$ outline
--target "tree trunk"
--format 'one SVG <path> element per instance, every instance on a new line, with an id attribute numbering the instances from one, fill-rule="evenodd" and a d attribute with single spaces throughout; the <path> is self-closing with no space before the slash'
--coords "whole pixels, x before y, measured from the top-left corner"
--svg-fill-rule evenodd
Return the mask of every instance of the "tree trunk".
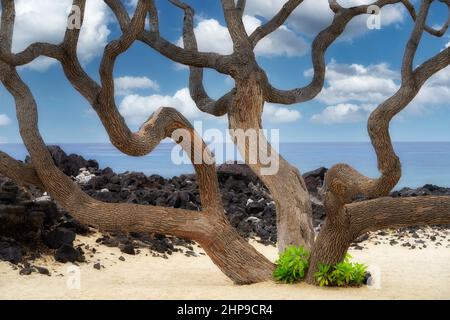
<path id="1" fill-rule="evenodd" d="M 301 175 L 297 168 L 292 166 L 275 151 L 262 134 L 259 138 L 259 143 L 246 140 L 245 143 L 237 143 L 236 134 L 231 131 L 232 137 L 245 161 L 266 186 L 271 193 L 276 205 L 277 217 L 277 235 L 278 247 L 281 252 L 289 245 L 298 245 L 310 249 L 314 241 L 314 233 L 312 223 L 312 209 L 308 191 Z M 228 115 L 231 130 L 243 129 L 243 131 L 254 130 L 258 132 L 262 128 L 261 119 L 264 103 L 262 88 L 256 79 L 251 78 L 237 83 L 237 90 L 232 105 L 229 109 Z M 267 169 L 267 165 L 263 164 L 259 156 L 252 158 L 249 154 L 256 146 L 259 150 L 268 151 L 268 154 L 278 161 L 279 171 L 275 174 L 264 174 L 264 169 Z"/>
<path id="2" fill-rule="evenodd" d="M 197 240 L 197 241 L 220 270 L 237 284 L 248 284 L 271 280 L 275 265 L 266 258 L 244 239 L 236 231 L 226 220 L 214 223 L 214 227 L 210 227 L 211 232 Z"/>
<path id="3" fill-rule="evenodd" d="M 334 265 L 340 262 L 344 259 L 350 245 L 351 241 L 348 231 L 348 228 L 342 223 L 335 222 L 327 219 L 320 232 L 313 246 L 309 263 L 309 268 L 305 279 L 308 284 L 316 284 L 314 275 L 318 270 L 319 263 L 330 265 Z"/>
<path id="4" fill-rule="evenodd" d="M 0 62 L 0 71 L 5 72 L 6 76 L 3 80 L 4 85 L 13 96 L 15 100 L 20 132 L 24 143 L 32 159 L 33 167 L 20 165 L 10 157 L 0 154 L 0 171 L 6 169 L 3 173 L 25 183 L 36 183 L 44 188 L 64 210 L 69 212 L 82 223 L 96 227 L 102 230 L 127 232 L 131 231 L 167 234 L 191 239 L 200 243 L 213 261 L 231 280 L 238 284 L 245 284 L 269 280 L 275 266 L 258 252 L 235 231 L 225 217 L 222 205 L 216 202 L 218 192 L 217 177 L 209 177 L 215 181 L 206 185 L 207 174 L 200 174 L 202 197 L 207 203 L 205 209 L 201 212 L 180 209 L 120 203 L 116 204 L 100 202 L 88 196 L 68 177 L 55 166 L 46 146 L 38 130 L 38 117 L 36 103 L 29 89 L 21 79 L 15 69 L 6 66 Z M 196 165 L 200 172 L 216 167 L 204 165 L 201 169 Z M 16 171 L 10 172 L 11 162 Z"/>

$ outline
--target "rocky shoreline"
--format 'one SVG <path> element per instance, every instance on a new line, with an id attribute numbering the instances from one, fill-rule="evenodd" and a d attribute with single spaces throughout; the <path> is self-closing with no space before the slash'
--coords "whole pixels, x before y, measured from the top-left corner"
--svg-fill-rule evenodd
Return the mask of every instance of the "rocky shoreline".
<path id="1" fill-rule="evenodd" d="M 23 275 L 27 275 L 36 272 L 46 275 L 51 275 L 48 269 L 35 265 L 34 261 L 44 255 L 53 256 L 56 261 L 61 262 L 83 263 L 87 256 L 94 257 L 96 249 L 83 244 L 73 245 L 77 235 L 87 235 L 93 232 L 89 227 L 81 224 L 56 205 L 49 196 L 34 188 L 21 188 L 7 178 L 0 177 L 0 260 L 7 261 Z M 66 175 L 72 177 L 87 194 L 101 201 L 113 203 L 123 202 L 198 210 L 202 208 L 195 175 L 183 175 L 169 179 L 156 175 L 147 176 L 141 173 L 129 172 L 118 174 L 109 168 L 101 169 L 95 160 L 85 160 L 82 156 L 65 154 L 63 150 L 56 146 L 48 147 L 56 164 Z M 256 240 L 266 245 L 276 245 L 276 218 L 275 205 L 268 191 L 248 167 L 242 164 L 225 164 L 218 167 L 218 178 L 222 197 L 227 216 L 231 223 L 244 238 Z M 199 256 L 196 244 L 192 241 L 162 235 L 152 234 L 112 232 L 99 236 L 96 242 L 111 247 L 119 247 L 123 255 L 118 260 L 125 261 L 125 255 L 133 255 L 145 252 L 154 256 L 167 258 L 174 252 L 180 252 L 189 257 Z M 436 246 L 444 246 L 450 249 L 450 228 L 441 226 L 381 231 L 365 235 L 352 245 L 354 249 L 364 250 L 367 243 L 387 243 L 415 249 L 425 248 L 430 242 Z M 320 168 L 314 171 L 305 173 L 304 177 L 313 202 L 314 228 L 318 231 L 325 218 L 320 191 L 327 168 Z M 404 189 L 392 193 L 392 197 L 405 197 L 429 195 L 450 195 L 450 189 L 429 185 L 416 189 Z M 100 270 L 101 264 L 97 263 L 92 266 Z"/>

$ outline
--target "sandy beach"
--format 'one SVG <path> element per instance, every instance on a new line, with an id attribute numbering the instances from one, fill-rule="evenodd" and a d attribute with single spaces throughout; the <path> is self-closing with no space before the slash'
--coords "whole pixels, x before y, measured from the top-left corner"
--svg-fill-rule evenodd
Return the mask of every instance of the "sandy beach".
<path id="1" fill-rule="evenodd" d="M 180 253 L 175 253 L 167 259 L 152 256 L 143 252 L 135 256 L 123 255 L 118 248 L 111 248 L 94 243 L 98 235 L 92 235 L 88 237 L 78 237 L 76 242 L 87 244 L 97 249 L 97 253 L 91 258 L 87 257 L 87 263 L 80 264 L 80 287 L 76 288 L 71 281 L 73 275 L 68 272 L 72 264 L 55 263 L 52 258 L 37 260 L 34 265 L 45 266 L 51 271 L 51 276 L 34 273 L 28 276 L 22 276 L 8 263 L 0 261 L 0 299 L 301 299 L 450 299 L 450 249 L 443 247 L 437 248 L 431 246 L 421 250 L 413 250 L 403 247 L 393 247 L 385 243 L 377 245 L 366 244 L 367 250 L 350 250 L 353 260 L 365 263 L 373 270 L 380 270 L 380 288 L 373 287 L 353 288 L 321 288 L 303 284 L 287 285 L 268 282 L 245 286 L 236 286 L 223 275 L 207 256 L 187 257 Z M 253 242 L 256 248 L 273 261 L 277 258 L 277 249 L 272 246 L 266 246 Z M 103 266 L 100 271 L 93 267 L 98 261 Z M 125 256 L 125 261 L 118 260 L 120 256 Z M 67 286 L 67 282 L 72 283 L 72 289 Z"/>

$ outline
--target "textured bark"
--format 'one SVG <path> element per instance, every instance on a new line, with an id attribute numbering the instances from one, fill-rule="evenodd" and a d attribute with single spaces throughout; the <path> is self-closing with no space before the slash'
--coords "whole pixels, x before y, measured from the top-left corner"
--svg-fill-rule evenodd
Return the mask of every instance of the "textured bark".
<path id="1" fill-rule="evenodd" d="M 450 221 L 449 197 L 423 197 L 411 199 L 401 199 L 385 198 L 397 184 L 401 177 L 401 163 L 394 150 L 389 132 L 389 124 L 396 115 L 409 105 L 426 81 L 434 74 L 450 64 L 450 57 L 448 48 L 444 50 L 415 69 L 413 65 L 416 52 L 423 34 L 427 30 L 426 21 L 432 0 L 423 0 L 422 4 L 404 54 L 401 73 L 402 83 L 398 91 L 374 110 L 368 119 L 368 131 L 378 159 L 378 168 L 381 174 L 380 178 L 374 179 L 366 177 L 348 165 L 340 164 L 331 168 L 326 175 L 325 182 L 328 191 L 326 196 L 325 207 L 327 218 L 325 225 L 321 230 L 313 247 L 307 279 L 308 283 L 315 283 L 314 274 L 317 270 L 318 263 L 335 264 L 343 259 L 351 242 L 364 232 L 388 228 L 402 227 L 429 224 L 446 224 Z M 351 203 L 358 198 L 365 198 L 369 201 Z"/>
<path id="2" fill-rule="evenodd" d="M 35 186 L 43 189 L 43 186 L 36 172 L 32 166 L 19 162 L 11 157 L 5 153 L 0 151 L 0 173 L 15 181 L 20 185 L 25 186 Z"/>
<path id="3" fill-rule="evenodd" d="M 139 154 L 151 151 L 163 138 L 171 137 L 175 129 L 186 129 L 191 136 L 190 141 L 183 139 L 177 141 L 193 158 L 197 152 L 209 156 L 203 164 L 196 164 L 195 167 L 199 182 L 203 212 L 198 212 L 178 209 L 127 204 L 111 204 L 98 201 L 85 194 L 70 178 L 66 176 L 55 166 L 38 129 L 37 106 L 30 90 L 21 79 L 14 67 L 0 62 L 1 81 L 14 98 L 21 136 L 33 162 L 33 168 L 22 165 L 8 156 L 0 154 L 0 171 L 22 183 L 33 183 L 45 189 L 55 200 L 62 207 L 83 223 L 105 230 L 139 231 L 166 234 L 189 238 L 198 241 L 222 271 L 236 283 L 241 284 L 257 282 L 269 279 L 274 265 L 260 254 L 233 229 L 226 219 L 220 197 L 215 166 L 204 143 L 194 143 L 200 139 L 185 118 L 173 109 L 163 108 L 152 116 L 141 128 L 138 133 L 131 133 L 118 113 L 113 104 L 104 103 L 97 111 L 101 117 L 113 142 L 132 153 Z M 140 1 L 135 15 L 130 23 L 130 27 L 119 40 L 107 46 L 101 67 L 102 90 L 98 96 L 108 102 L 109 94 L 113 93 L 110 78 L 115 58 L 130 46 L 134 38 L 143 27 L 149 2 Z M 2 0 L 3 13 L 2 22 L 6 27 L 1 29 L 2 50 L 10 50 L 14 23 L 14 2 L 6 0 Z M 77 48 L 72 45 L 77 42 L 79 32 L 67 32 L 63 46 L 68 54 Z M 71 68 L 66 64 L 66 72 L 74 72 L 76 80 L 78 67 Z M 84 8 L 85 0 L 75 0 L 76 4 Z M 228 248 L 231 243 L 235 248 Z"/>
<path id="4" fill-rule="evenodd" d="M 297 168 L 292 166 L 276 152 L 263 135 L 257 147 L 251 146 L 252 142 L 246 139 L 245 143 L 238 144 L 238 149 L 251 169 L 258 175 L 270 191 L 276 204 L 277 218 L 277 236 L 278 247 L 281 252 L 289 245 L 300 245 L 310 248 L 314 240 L 314 233 L 312 225 L 312 210 L 308 192 L 304 181 Z M 259 131 L 262 127 L 261 122 L 261 117 L 263 109 L 263 95 L 262 90 L 256 79 L 250 79 L 237 83 L 237 91 L 233 103 L 233 107 L 228 112 L 230 128 L 234 130 L 240 129 L 244 131 L 251 130 Z M 250 153 L 254 150 L 266 149 L 264 153 L 271 155 L 279 162 L 279 169 L 276 175 L 265 175 L 262 170 L 265 166 L 259 157 L 251 160 Z"/>
<path id="5" fill-rule="evenodd" d="M 7 163 L 7 171 L 3 172 L 3 160 L 0 165 L 0 172 L 13 177 L 19 174 L 18 182 L 35 183 L 34 170 L 40 181 L 36 185 L 42 185 L 62 208 L 66 210 L 83 223 L 94 226 L 102 230 L 113 230 L 147 232 L 167 234 L 188 238 L 198 241 L 222 271 L 237 284 L 244 284 L 262 281 L 269 279 L 274 265 L 260 254 L 247 242 L 239 236 L 226 220 L 219 196 L 217 178 L 214 165 L 208 167 L 198 166 L 197 171 L 204 210 L 200 212 L 169 208 L 144 206 L 131 204 L 110 204 L 97 201 L 83 193 L 76 184 L 67 177 L 55 166 L 37 129 L 37 120 L 36 105 L 30 91 L 20 79 L 15 70 L 10 69 L 3 82 L 5 86 L 15 98 L 21 135 L 34 163 L 34 169 L 27 167 L 20 167 L 20 171 L 15 171 L 11 174 L 11 166 Z M 8 156 L 1 159 L 11 160 Z M 228 248 L 231 243 L 233 248 Z M 0 64 L 2 71 L 4 66 Z"/>

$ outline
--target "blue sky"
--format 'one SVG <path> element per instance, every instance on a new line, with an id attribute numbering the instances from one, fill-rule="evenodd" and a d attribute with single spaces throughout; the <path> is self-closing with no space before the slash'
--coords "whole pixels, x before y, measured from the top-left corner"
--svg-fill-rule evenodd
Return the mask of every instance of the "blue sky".
<path id="1" fill-rule="evenodd" d="M 411 19 L 400 5 L 395 5 L 381 12 L 381 30 L 369 30 L 366 26 L 367 16 L 359 18 L 349 26 L 342 38 L 333 45 L 326 55 L 328 65 L 327 80 L 323 92 L 313 101 L 291 106 L 267 105 L 263 119 L 265 127 L 280 129 L 281 141 L 367 141 L 366 122 L 369 112 L 396 90 L 399 82 L 398 75 L 405 44 L 412 27 Z M 203 127 L 226 129 L 226 120 L 213 118 L 199 112 L 187 94 L 188 70 L 161 56 L 145 45 L 137 43 L 118 60 L 115 71 L 118 106 L 131 128 L 135 129 L 161 104 L 177 107 L 192 121 L 203 121 Z M 40 131 L 48 143 L 87 142 L 108 142 L 108 138 L 96 115 L 86 101 L 71 86 L 65 78 L 59 65 L 53 61 L 41 60 L 20 69 L 20 74 L 30 86 L 38 103 Z M 275 87 L 287 89 L 307 84 L 311 78 L 310 44 L 316 33 L 330 22 L 331 13 L 325 0 L 305 0 L 283 27 L 257 48 L 258 59 Z M 450 141 L 448 102 L 450 98 L 450 70 L 448 67 L 429 82 L 408 109 L 395 119 L 390 127 L 395 141 Z M 57 42 L 63 37 L 66 12 L 71 5 L 71 0 L 39 0 L 17 0 L 17 17 L 14 49 L 20 50 L 33 41 Z M 104 45 L 119 36 L 116 21 L 107 7 L 99 0 L 88 0 L 88 10 L 79 51 L 80 57 L 91 76 L 97 79 L 99 61 Z M 197 10 L 196 29 L 201 50 L 227 53 L 231 45 L 225 28 L 219 1 L 187 0 Z M 0 86 L 0 142 L 20 143 L 13 101 L 4 88 Z M 171 41 L 179 43 L 183 19 L 182 12 L 164 0 L 157 0 L 162 34 Z M 249 30 L 271 17 L 284 2 L 283 0 L 249 1 L 244 20 Z M 219 97 L 233 87 L 233 81 L 213 71 L 206 71 L 205 85 L 211 97 Z M 437 53 L 450 43 L 450 37 L 435 38 L 425 35 L 416 59 L 416 65 Z M 447 10 L 436 2 L 432 7 L 428 24 L 434 26 L 441 24 L 447 19 Z M 339 3 L 358 4 L 372 2 L 361 0 L 347 0 Z M 131 0 L 127 2 L 131 11 L 133 5 Z"/>

